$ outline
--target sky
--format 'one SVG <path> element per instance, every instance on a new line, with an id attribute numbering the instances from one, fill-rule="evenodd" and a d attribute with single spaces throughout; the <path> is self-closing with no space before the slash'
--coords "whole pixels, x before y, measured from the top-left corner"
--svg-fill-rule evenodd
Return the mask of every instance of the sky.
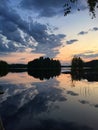
<path id="1" fill-rule="evenodd" d="M 48 0 L 50 1 L 42 0 L 0 0 L 0 60 L 4 60 L 8 62 L 9 63 L 26 63 L 31 60 L 38 58 L 41 56 L 48 57 L 60 60 L 61 64 L 70 64 L 73 56 L 79 56 L 85 61 L 93 60 L 94 59 L 98 59 L 98 9 L 96 12 L 96 18 L 92 19 L 90 14 L 89 13 L 88 8 L 85 2 L 85 0 L 79 0 L 79 4 L 75 5 L 72 5 L 72 11 L 69 15 L 65 16 L 64 15 L 64 10 L 63 5 L 64 7 L 65 0 Z M 81 12 L 76 10 L 76 6 L 80 6 L 78 7 L 81 8 Z"/>

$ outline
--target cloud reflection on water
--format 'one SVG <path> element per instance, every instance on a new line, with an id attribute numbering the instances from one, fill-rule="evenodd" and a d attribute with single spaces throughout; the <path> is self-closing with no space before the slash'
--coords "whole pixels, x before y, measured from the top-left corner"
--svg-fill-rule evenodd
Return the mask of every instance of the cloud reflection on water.
<path id="1" fill-rule="evenodd" d="M 75 81 L 78 83 L 74 88 L 70 86 L 70 81 L 71 83 L 70 77 L 64 74 L 63 76 L 63 74 L 58 77 L 51 78 L 48 80 L 44 80 L 40 82 L 39 83 L 39 79 L 35 82 L 32 81 L 34 80 L 29 80 L 30 82 L 23 82 L 18 83 L 12 82 L 12 83 L 8 81 L 4 82 L 4 77 L 2 82 L 2 77 L 0 80 L 3 87 L 3 89 L 5 93 L 2 95 L 0 95 L 0 111 L 3 122 L 6 129 L 7 130 L 21 130 L 33 129 L 40 130 L 38 129 L 43 130 L 45 129 L 50 130 L 50 129 L 57 130 L 62 129 L 60 130 L 65 130 L 65 128 L 68 130 L 82 130 L 80 129 L 87 130 L 93 130 L 91 124 L 87 124 L 89 123 L 80 120 L 83 119 L 83 113 L 89 108 L 89 104 L 86 109 L 82 110 L 82 108 L 77 107 L 80 106 L 85 107 L 83 104 L 87 103 L 86 101 L 91 102 L 91 104 L 95 104 L 91 101 L 88 101 L 86 98 L 85 101 L 83 101 L 78 99 L 82 99 L 82 97 L 78 90 L 80 86 L 78 86 L 81 81 Z M 21 77 L 25 80 L 26 73 L 22 73 L 20 77 L 21 80 Z M 82 114 L 77 114 L 75 118 L 75 116 L 76 112 Z M 65 85 L 66 89 L 62 89 Z M 79 104 L 79 101 L 81 101 L 82 104 Z M 92 120 L 96 118 L 92 117 Z M 90 107 L 92 109 L 95 107 Z M 88 111 L 87 115 L 90 112 Z M 72 101 L 72 102 L 69 101 L 73 100 Z M 67 96 L 70 95 L 72 96 Z M 93 121 L 92 124 L 94 123 Z"/>

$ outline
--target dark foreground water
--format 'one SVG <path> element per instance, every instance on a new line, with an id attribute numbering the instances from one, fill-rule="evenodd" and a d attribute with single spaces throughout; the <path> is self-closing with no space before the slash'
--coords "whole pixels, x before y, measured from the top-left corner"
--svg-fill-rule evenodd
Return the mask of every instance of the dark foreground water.
<path id="1" fill-rule="evenodd" d="M 25 72 L 23 73 L 9 73 L 5 76 L 0 78 L 0 92 L 4 94 L 0 94 L 0 116 L 4 126 L 5 130 L 98 130 L 98 82 L 96 81 L 91 82 L 86 79 L 80 80 L 81 81 L 76 80 L 72 80 L 71 75 L 69 74 L 62 74 L 56 77 L 51 78 L 47 80 L 46 79 L 42 80 L 30 76 Z"/>

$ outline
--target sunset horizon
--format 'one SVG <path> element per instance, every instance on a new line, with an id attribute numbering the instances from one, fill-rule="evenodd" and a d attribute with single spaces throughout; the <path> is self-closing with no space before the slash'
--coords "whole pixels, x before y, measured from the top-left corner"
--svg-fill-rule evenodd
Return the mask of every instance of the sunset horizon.
<path id="1" fill-rule="evenodd" d="M 96 59 L 98 59 L 98 42 L 97 38 L 98 34 L 98 27 L 97 23 L 98 19 L 98 14 L 96 11 L 96 18 L 91 19 L 91 15 L 89 15 L 88 9 L 86 4 L 82 2 L 81 4 L 81 8 L 83 6 L 86 7 L 80 10 L 82 11 L 76 11 L 74 6 L 72 6 L 74 12 L 66 16 L 64 16 L 64 10 L 63 6 L 64 4 L 64 0 L 59 1 L 57 4 L 49 2 L 44 2 L 44 4 L 43 5 L 39 5 L 36 0 L 35 5 L 34 5 L 32 1 L 31 4 L 25 0 L 21 0 L 15 1 L 9 0 L 9 2 L 1 0 L 0 13 L 1 11 L 0 22 L 1 26 L 0 27 L 0 60 L 4 60 L 8 62 L 9 63 L 26 63 L 30 60 L 32 60 L 41 56 L 57 59 L 63 64 L 70 64 L 72 57 L 76 55 L 76 56 L 80 56 L 84 61 L 88 61 Z M 51 7 L 54 10 L 50 10 Z"/>

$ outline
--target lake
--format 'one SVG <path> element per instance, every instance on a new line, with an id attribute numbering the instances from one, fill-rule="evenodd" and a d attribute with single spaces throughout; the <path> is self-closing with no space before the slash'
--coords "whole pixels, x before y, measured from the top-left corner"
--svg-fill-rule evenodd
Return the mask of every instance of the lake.
<path id="1" fill-rule="evenodd" d="M 0 91 L 2 91 L 5 93 L 0 94 L 0 117 L 3 123 L 5 130 L 98 130 L 98 81 L 88 81 L 88 79 L 84 79 L 76 80 L 72 79 L 72 76 L 68 73 L 61 73 L 60 75 L 48 78 L 41 80 L 40 78 L 31 76 L 26 72 L 21 72 L 23 73 L 8 73 L 6 76 L 0 77 Z"/>

